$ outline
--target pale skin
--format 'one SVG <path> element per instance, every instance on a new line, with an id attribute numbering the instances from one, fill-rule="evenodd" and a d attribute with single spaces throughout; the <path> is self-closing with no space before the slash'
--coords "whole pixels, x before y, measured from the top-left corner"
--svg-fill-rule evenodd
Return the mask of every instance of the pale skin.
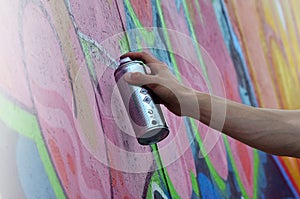
<path id="1" fill-rule="evenodd" d="M 175 114 L 179 116 L 186 116 L 191 117 L 213 128 L 250 146 L 274 155 L 287 156 L 300 158 L 300 110 L 288 110 L 272 109 L 252 107 L 229 100 L 197 91 L 191 88 L 185 86 L 179 82 L 164 63 L 159 61 L 148 53 L 142 52 L 129 52 L 120 57 L 129 57 L 133 60 L 139 60 L 144 62 L 151 70 L 151 74 L 131 73 L 125 74 L 125 80 L 130 84 L 144 86 L 152 90 L 158 103 L 162 104 Z"/>

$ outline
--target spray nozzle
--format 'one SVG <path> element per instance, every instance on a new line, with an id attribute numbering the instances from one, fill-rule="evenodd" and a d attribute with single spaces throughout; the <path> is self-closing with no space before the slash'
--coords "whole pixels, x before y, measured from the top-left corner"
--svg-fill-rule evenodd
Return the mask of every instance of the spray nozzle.
<path id="1" fill-rule="evenodd" d="M 127 57 L 120 59 L 119 64 L 120 65 L 125 63 L 128 62 L 132 61 L 130 57 Z"/>

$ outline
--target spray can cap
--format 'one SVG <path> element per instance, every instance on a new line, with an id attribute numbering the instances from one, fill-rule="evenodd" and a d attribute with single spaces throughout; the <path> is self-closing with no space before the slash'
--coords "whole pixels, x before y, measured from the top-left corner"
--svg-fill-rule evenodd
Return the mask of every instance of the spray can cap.
<path id="1" fill-rule="evenodd" d="M 132 61 L 130 57 L 127 57 L 120 59 L 119 64 L 120 65 L 125 63 L 128 62 Z"/>

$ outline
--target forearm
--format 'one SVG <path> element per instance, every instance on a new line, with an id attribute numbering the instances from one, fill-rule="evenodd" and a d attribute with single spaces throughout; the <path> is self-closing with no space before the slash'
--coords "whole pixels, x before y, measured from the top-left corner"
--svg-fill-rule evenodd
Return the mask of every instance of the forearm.
<path id="1" fill-rule="evenodd" d="M 151 70 L 151 75 L 147 75 L 140 73 L 127 74 L 124 79 L 129 83 L 135 85 L 145 85 L 155 93 L 158 102 L 163 104 L 171 111 L 175 114 L 181 116 L 189 116 L 194 118 L 217 130 L 221 131 L 228 135 L 249 145 L 256 148 L 273 154 L 294 156 L 300 158 L 300 111 L 284 111 L 280 110 L 256 108 L 237 103 L 231 101 L 201 93 L 186 87 L 178 82 L 177 78 L 173 75 L 165 64 L 146 53 L 130 52 L 121 57 L 130 57 L 134 60 L 142 60 Z"/>
<path id="2" fill-rule="evenodd" d="M 252 107 L 221 98 L 198 92 L 196 94 L 199 112 L 194 109 L 190 109 L 190 115 L 186 115 L 201 121 L 205 124 L 230 136 L 246 144 L 258 149 L 277 155 L 287 155 L 296 157 L 300 157 L 300 124 L 294 119 L 300 117 L 299 111 L 286 111 L 282 110 L 258 108 Z"/>

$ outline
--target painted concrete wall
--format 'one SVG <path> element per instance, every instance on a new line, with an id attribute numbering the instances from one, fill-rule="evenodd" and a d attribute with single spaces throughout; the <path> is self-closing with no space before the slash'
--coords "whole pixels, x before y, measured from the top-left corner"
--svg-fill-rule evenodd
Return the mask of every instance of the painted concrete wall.
<path id="1" fill-rule="evenodd" d="M 9 0 L 0 2 L 1 41 L 0 50 L 0 127 L 1 131 L 0 148 L 0 198 L 189 198 L 300 198 L 300 163 L 297 159 L 272 156 L 248 147 L 189 118 L 179 118 L 164 110 L 171 132 L 167 139 L 156 145 L 142 146 L 137 143 L 124 111 L 113 77 L 115 62 L 119 55 L 130 50 L 137 51 L 143 49 L 149 51 L 162 61 L 166 62 L 179 80 L 199 90 L 254 106 L 293 109 L 300 109 L 299 52 L 300 3 L 296 0 L 257 1 L 219 0 L 212 1 L 160 0 L 145 1 L 115 0 L 98 1 L 94 0 Z"/>

